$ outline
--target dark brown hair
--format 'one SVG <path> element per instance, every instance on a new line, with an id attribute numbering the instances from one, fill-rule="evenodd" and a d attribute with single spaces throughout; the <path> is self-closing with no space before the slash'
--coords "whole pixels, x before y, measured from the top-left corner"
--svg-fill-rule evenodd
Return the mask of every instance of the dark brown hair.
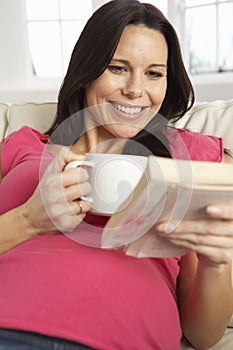
<path id="1" fill-rule="evenodd" d="M 88 21 L 77 42 L 72 53 L 66 76 L 65 77 L 58 96 L 58 107 L 56 119 L 50 133 L 67 118 L 80 111 L 84 108 L 85 85 L 91 82 L 100 76 L 108 66 L 113 56 L 119 42 L 122 33 L 125 27 L 129 25 L 143 25 L 151 29 L 158 31 L 164 35 L 168 46 L 167 92 L 159 113 L 165 120 L 178 119 L 190 109 L 194 101 L 194 92 L 183 63 L 179 42 L 175 31 L 173 27 L 163 14 L 157 8 L 150 4 L 140 2 L 136 0 L 113 0 L 100 7 L 91 17 Z M 83 127 L 83 119 L 80 113 L 75 130 L 81 134 Z M 153 129 L 153 123 L 158 124 L 157 115 L 150 124 Z"/>

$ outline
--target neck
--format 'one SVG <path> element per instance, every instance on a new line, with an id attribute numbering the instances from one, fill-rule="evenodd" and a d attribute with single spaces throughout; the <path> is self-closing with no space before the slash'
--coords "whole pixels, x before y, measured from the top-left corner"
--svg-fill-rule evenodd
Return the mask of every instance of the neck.
<path id="1" fill-rule="evenodd" d="M 114 137 L 106 131 L 101 129 L 101 127 L 96 127 L 90 130 L 89 130 L 83 135 L 80 138 L 71 148 L 75 153 L 86 153 L 90 152 L 95 153 L 107 153 L 118 154 L 122 153 L 124 147 L 127 140 L 125 139 L 118 139 Z"/>

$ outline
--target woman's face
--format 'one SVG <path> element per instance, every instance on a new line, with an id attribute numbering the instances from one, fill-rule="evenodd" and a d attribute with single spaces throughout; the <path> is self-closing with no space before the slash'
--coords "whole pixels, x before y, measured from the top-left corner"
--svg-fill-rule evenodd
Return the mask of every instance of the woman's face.
<path id="1" fill-rule="evenodd" d="M 109 134 L 109 137 L 120 138 L 131 138 L 144 128 L 159 110 L 165 97 L 167 86 L 167 66 L 168 50 L 166 41 L 163 35 L 159 32 L 141 25 L 130 25 L 125 28 L 113 57 L 108 67 L 101 76 L 94 81 L 88 84 L 86 88 L 86 107 L 98 106 L 95 113 L 91 113 L 93 121 L 98 127 L 98 133 Z"/>

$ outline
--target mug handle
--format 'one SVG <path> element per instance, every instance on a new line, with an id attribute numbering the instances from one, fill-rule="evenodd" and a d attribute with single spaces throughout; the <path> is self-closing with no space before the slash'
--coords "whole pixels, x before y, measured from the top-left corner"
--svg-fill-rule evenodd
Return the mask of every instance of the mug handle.
<path id="1" fill-rule="evenodd" d="M 95 166 L 95 163 L 91 161 L 81 160 L 76 160 L 71 162 L 66 165 L 65 170 L 72 169 L 70 168 L 75 168 L 80 166 L 93 167 Z M 92 197 L 90 196 L 81 196 L 80 198 L 85 201 L 87 201 L 91 204 L 93 201 Z"/>

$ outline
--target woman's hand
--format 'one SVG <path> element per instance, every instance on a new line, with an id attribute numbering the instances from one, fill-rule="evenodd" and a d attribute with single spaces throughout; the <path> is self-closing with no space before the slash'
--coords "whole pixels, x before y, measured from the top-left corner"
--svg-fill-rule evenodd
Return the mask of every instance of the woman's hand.
<path id="1" fill-rule="evenodd" d="M 229 204 L 221 204 L 211 205 L 206 208 L 207 213 L 210 219 L 200 220 L 184 220 L 177 225 L 165 222 L 157 225 L 157 228 L 160 234 L 172 243 L 176 245 L 184 247 L 196 253 L 199 259 L 208 264 L 220 265 L 229 263 L 233 256 L 233 203 Z"/>
<path id="2" fill-rule="evenodd" d="M 82 221 L 90 207 L 89 203 L 79 198 L 90 193 L 90 185 L 88 182 L 88 174 L 86 169 L 80 167 L 64 171 L 65 166 L 70 162 L 79 159 L 83 159 L 83 156 L 78 156 L 64 147 L 59 152 L 54 160 L 48 167 L 34 193 L 28 201 L 24 204 L 26 211 L 27 218 L 31 225 L 35 230 L 37 234 L 60 232 L 70 232 Z"/>

